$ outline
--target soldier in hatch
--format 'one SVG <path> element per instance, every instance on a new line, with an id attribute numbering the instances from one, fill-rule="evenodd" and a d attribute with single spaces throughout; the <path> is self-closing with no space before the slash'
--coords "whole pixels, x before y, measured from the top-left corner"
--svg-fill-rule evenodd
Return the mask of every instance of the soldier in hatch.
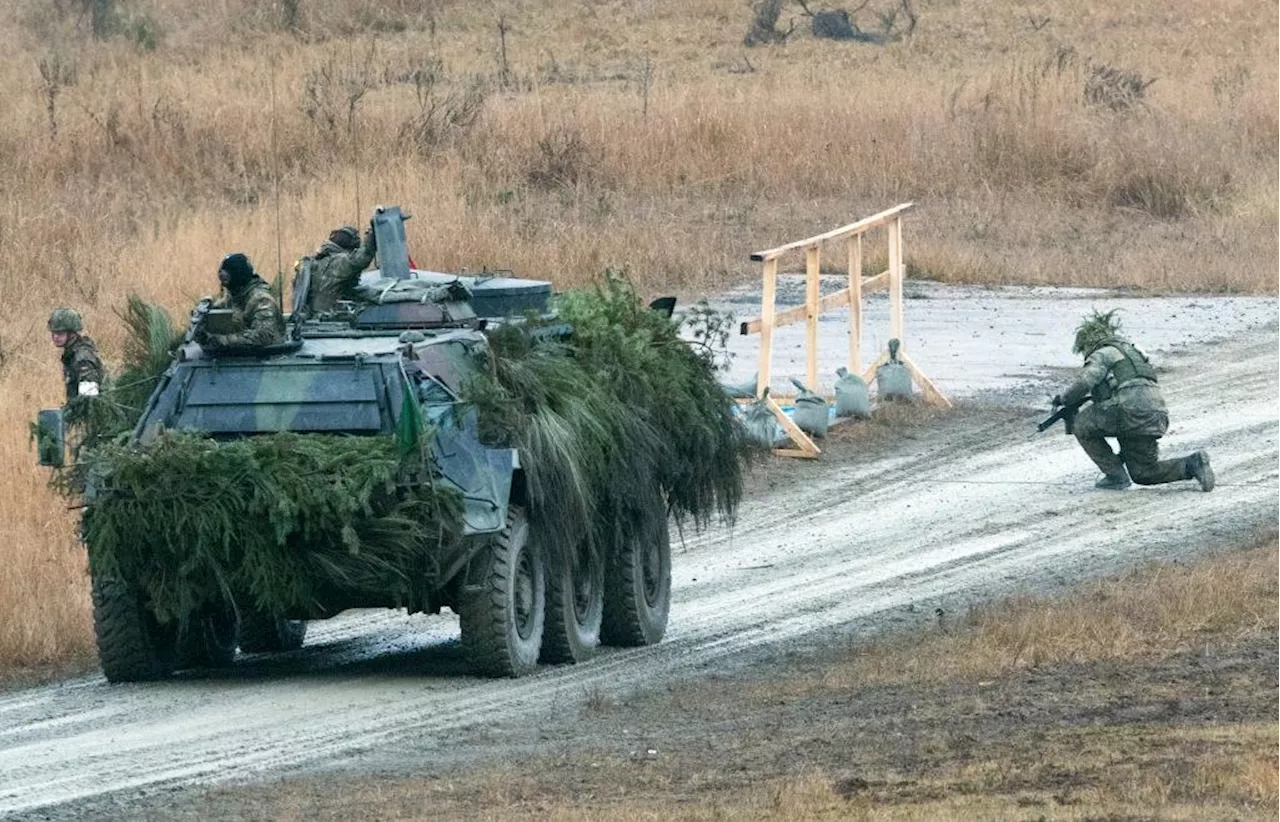
<path id="1" fill-rule="evenodd" d="M 1215 480 L 1207 451 L 1198 451 L 1186 457 L 1162 460 L 1158 456 L 1158 440 L 1168 429 L 1168 415 L 1154 369 L 1144 354 L 1122 336 L 1113 310 L 1104 314 L 1096 312 L 1085 318 L 1077 330 L 1073 351 L 1085 357 L 1084 367 L 1073 386 L 1053 398 L 1055 407 L 1076 404 L 1089 395 L 1093 403 L 1081 409 L 1075 421 L 1074 434 L 1083 449 L 1105 475 L 1095 483 L 1098 488 L 1119 490 L 1129 487 L 1132 481 L 1142 485 L 1153 485 L 1195 479 L 1203 491 L 1213 490 Z M 1107 441 L 1107 436 L 1118 440 L 1120 454 L 1116 454 Z"/>
<path id="2" fill-rule="evenodd" d="M 268 346 L 283 342 L 285 337 L 283 317 L 269 286 L 255 271 L 245 255 L 239 252 L 226 255 L 217 273 L 224 292 L 213 304 L 214 308 L 232 308 L 232 332 L 224 334 L 200 333 L 196 339 L 203 348 L 213 351 L 229 348 L 246 348 Z"/>
<path id="3" fill-rule="evenodd" d="M 81 396 L 98 396 L 105 381 L 106 372 L 93 341 L 83 333 L 83 322 L 78 312 L 69 308 L 57 308 L 50 314 L 48 325 L 53 345 L 62 351 L 61 356 L 67 403 Z"/>
<path id="4" fill-rule="evenodd" d="M 355 290 L 361 274 L 371 263 L 376 252 L 376 238 L 371 225 L 366 229 L 362 242 L 355 226 L 344 226 L 333 231 L 312 257 L 313 263 L 308 303 L 309 313 L 314 316 L 332 311 L 337 300 L 358 300 Z"/>

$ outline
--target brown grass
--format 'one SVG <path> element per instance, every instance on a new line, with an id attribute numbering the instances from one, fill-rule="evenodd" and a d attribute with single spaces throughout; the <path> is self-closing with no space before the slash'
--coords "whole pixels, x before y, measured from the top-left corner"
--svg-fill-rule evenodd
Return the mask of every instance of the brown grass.
<path id="1" fill-rule="evenodd" d="M 890 642 L 852 649 L 848 663 L 823 673 L 821 687 L 924 682 L 1006 676 L 1016 671 L 1073 662 L 1126 661 L 1147 655 L 1176 653 L 1213 644 L 1230 644 L 1250 637 L 1274 634 L 1277 630 L 1277 568 L 1280 558 L 1273 541 L 1269 549 L 1227 554 L 1212 561 L 1141 568 L 1123 576 L 1091 584 L 1081 593 L 1056 601 L 1033 597 L 1016 597 L 972 609 L 962 617 L 939 615 L 936 634 L 922 641 L 914 637 L 900 646 Z"/>
<path id="2" fill-rule="evenodd" d="M 570 286 L 611 265 L 628 265 L 641 284 L 696 294 L 754 274 L 747 252 L 825 229 L 908 198 L 922 205 L 909 221 L 907 247 L 913 268 L 939 280 L 1113 285 L 1162 290 L 1275 291 L 1277 263 L 1276 8 L 1243 0 L 1039 4 L 1049 23 L 1037 31 L 1020 9 L 947 2 L 923 6 L 915 37 L 881 47 L 793 37 L 787 46 L 743 49 L 750 11 L 740 0 L 696 0 L 672 6 L 633 2 L 513 4 L 337 0 L 298 4 L 245 0 L 195 5 L 175 0 L 120 0 L 120 34 L 95 41 L 86 18 L 56 12 L 78 4 L 16 0 L 0 27 L 10 57 L 0 65 L 0 153 L 5 159 L 0 218 L 0 458 L 8 468 L 0 488 L 12 514 L 0 569 L 0 669 L 38 665 L 89 653 L 82 561 L 74 546 L 72 520 L 44 489 L 25 443 L 25 424 L 36 407 L 59 401 L 55 357 L 45 340 L 42 321 L 57 303 L 79 306 L 111 360 L 122 342 L 112 311 L 132 289 L 184 313 L 194 297 L 213 289 L 215 261 L 230 250 L 246 250 L 262 270 L 286 269 L 340 221 L 362 222 L 373 202 L 400 202 L 412 212 L 411 241 L 417 260 L 439 269 L 502 267 Z M 1120 111 L 1086 102 L 1084 88 L 1100 63 L 1158 78 L 1139 105 Z M 506 58 L 500 56 L 498 18 L 506 20 Z"/>

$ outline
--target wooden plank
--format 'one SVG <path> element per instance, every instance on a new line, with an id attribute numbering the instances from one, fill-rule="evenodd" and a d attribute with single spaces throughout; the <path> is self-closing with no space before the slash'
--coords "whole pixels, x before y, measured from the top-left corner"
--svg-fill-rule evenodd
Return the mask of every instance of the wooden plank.
<path id="1" fill-rule="evenodd" d="M 860 345 L 862 333 L 862 297 L 863 279 L 861 271 L 862 265 L 862 235 L 851 237 L 848 243 L 848 291 L 850 308 L 849 323 L 849 358 L 847 368 L 850 373 L 857 374 L 861 367 Z"/>
<path id="2" fill-rule="evenodd" d="M 890 306 L 890 320 L 888 320 L 888 335 L 900 342 L 906 342 L 902 338 L 902 273 L 902 219 L 894 219 L 888 228 L 888 306 Z"/>
<path id="3" fill-rule="evenodd" d="M 795 449 L 788 449 L 780 448 L 773 451 L 776 456 L 792 458 L 811 459 L 817 459 L 820 454 L 820 451 L 812 453 L 803 450 Z"/>
<path id="4" fill-rule="evenodd" d="M 818 336 L 820 281 L 820 251 L 817 245 L 806 249 L 806 344 L 806 387 L 810 390 L 817 390 Z"/>
<path id="5" fill-rule="evenodd" d="M 816 457 L 822 452 L 813 441 L 782 409 L 771 397 L 765 400 L 766 404 L 778 420 L 783 430 L 799 448 L 802 454 L 811 457 Z"/>
<path id="6" fill-rule="evenodd" d="M 905 364 L 928 401 L 934 404 L 948 409 L 953 407 L 951 402 L 905 353 L 899 350 L 899 359 Z"/>
<path id="7" fill-rule="evenodd" d="M 862 282 L 861 290 L 864 294 L 888 288 L 890 277 L 890 273 L 887 269 L 874 277 L 865 278 Z"/>
<path id="8" fill-rule="evenodd" d="M 908 202 L 839 228 L 808 238 L 783 245 L 769 250 L 752 253 L 750 258 L 754 261 L 765 261 L 776 258 L 788 251 L 805 248 L 826 241 L 861 233 L 889 222 L 914 207 L 914 203 Z"/>
<path id="9" fill-rule="evenodd" d="M 763 268 L 761 338 L 758 368 L 757 397 L 763 396 L 770 382 L 771 372 L 772 342 L 773 335 L 778 262 L 774 259 L 764 262 Z"/>
<path id="10" fill-rule="evenodd" d="M 779 328 L 799 321 L 807 317 L 807 306 L 801 305 L 774 314 L 773 328 Z M 823 296 L 819 300 L 818 307 L 819 314 L 849 304 L 850 299 L 848 289 L 842 290 Z M 866 278 L 862 283 L 863 294 L 887 287 L 888 271 L 874 277 Z M 744 336 L 760 332 L 762 325 L 762 317 L 740 322 L 740 335 Z"/>
<path id="11" fill-rule="evenodd" d="M 780 406 L 784 407 L 788 405 L 793 405 L 798 396 L 797 394 L 783 393 L 774 394 L 771 390 L 770 398 L 775 400 Z M 734 397 L 733 400 L 741 405 L 748 405 L 758 402 L 758 398 L 754 397 Z M 831 393 L 820 394 L 829 405 L 835 402 L 835 395 Z"/>
<path id="12" fill-rule="evenodd" d="M 869 366 L 862 372 L 863 379 L 869 389 L 874 385 L 875 372 L 878 368 L 889 360 L 888 352 L 884 352 Z"/>

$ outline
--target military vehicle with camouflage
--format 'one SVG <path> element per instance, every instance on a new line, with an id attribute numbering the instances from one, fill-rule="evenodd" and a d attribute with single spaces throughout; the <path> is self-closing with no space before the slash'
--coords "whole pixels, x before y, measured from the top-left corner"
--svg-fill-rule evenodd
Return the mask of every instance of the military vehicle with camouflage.
<path id="1" fill-rule="evenodd" d="M 325 316 L 308 317 L 309 262 L 304 258 L 296 272 L 285 342 L 264 349 L 210 352 L 199 345 L 202 330 L 217 330 L 224 317 L 203 303 L 125 441 L 100 450 L 132 459 L 131 469 L 88 466 L 82 534 L 89 547 L 96 635 L 102 670 L 112 682 L 159 679 L 180 668 L 227 666 L 242 652 L 281 652 L 302 647 L 308 620 L 325 619 L 351 608 L 390 607 L 435 614 L 447 607 L 459 615 L 464 653 L 476 673 L 519 677 L 540 664 L 588 660 L 602 643 L 627 647 L 655 643 L 663 637 L 670 608 L 671 556 L 667 524 L 691 472 L 669 481 L 643 479 L 635 499 L 577 506 L 599 520 L 588 530 L 616 536 L 606 551 L 578 535 L 565 544 L 575 478 L 532 474 L 517 443 L 481 437 L 476 403 L 463 399 L 472 377 L 496 370 L 489 351 L 496 329 L 521 329 L 528 340 L 557 345 L 574 330 L 546 315 L 552 290 L 547 282 L 489 275 L 453 276 L 410 268 L 400 210 L 389 207 L 374 217 L 380 268 L 363 273 L 360 292 L 371 300 L 343 303 Z M 306 584 L 288 579 L 301 593 L 277 596 L 260 569 L 247 570 L 249 547 L 230 543 L 259 537 L 229 530 L 263 492 L 242 468 L 222 484 L 250 501 L 232 504 L 215 483 L 185 522 L 154 526 L 176 536 L 145 535 L 147 548 L 130 562 L 121 559 L 140 534 L 104 525 L 101 519 L 130 505 L 135 517 L 164 518 L 172 511 L 160 497 L 179 482 L 197 482 L 219 457 L 266 442 L 280 443 L 254 451 L 255 466 L 272 455 L 317 454 L 293 489 L 271 503 L 271 516 L 306 505 L 300 497 L 338 487 L 323 461 L 363 443 L 394 443 L 400 461 L 381 491 L 368 492 L 372 479 L 358 481 L 363 496 L 350 517 L 364 516 L 377 504 L 393 514 L 357 527 L 339 522 L 322 533 L 305 523 L 265 541 L 273 551 L 293 552 L 277 562 L 306 562 Z M 407 500 L 449 510 L 452 524 L 432 532 L 413 522 L 415 545 L 388 561 L 368 547 L 382 523 L 399 524 L 409 510 Z M 42 412 L 42 463 L 61 463 L 61 421 L 57 412 Z M 736 452 L 717 505 L 731 513 L 740 485 Z M 360 560 L 377 573 L 348 574 L 346 561 Z M 202 576 L 200 596 L 173 593 Z M 317 538 L 338 550 L 308 554 Z M 212 525 L 193 523 L 203 509 L 219 520 Z M 714 437 L 726 430 L 715 405 Z M 404 456 L 415 451 L 424 458 L 415 468 Z M 166 450 L 189 455 L 164 463 Z M 207 571 L 190 571 L 208 555 Z M 701 518 L 699 503 L 683 505 Z M 657 478 L 662 466 L 644 468 Z"/>

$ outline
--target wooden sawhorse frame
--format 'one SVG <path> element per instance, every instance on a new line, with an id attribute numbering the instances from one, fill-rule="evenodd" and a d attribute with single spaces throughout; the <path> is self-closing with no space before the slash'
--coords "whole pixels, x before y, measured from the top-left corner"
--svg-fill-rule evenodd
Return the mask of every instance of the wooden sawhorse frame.
<path id="1" fill-rule="evenodd" d="M 806 386 L 816 391 L 818 364 L 818 317 L 824 312 L 846 305 L 850 305 L 848 369 L 871 385 L 877 369 L 890 358 L 886 351 L 864 370 L 861 366 L 862 295 L 883 288 L 888 288 L 890 300 L 890 337 L 903 341 L 903 282 L 905 274 L 901 218 L 915 203 L 906 203 L 825 233 L 752 254 L 750 259 L 764 263 L 761 317 L 741 323 L 740 334 L 760 333 L 761 337 L 756 397 L 763 399 L 771 378 L 773 332 L 776 328 L 804 320 L 807 324 L 806 351 Z M 804 305 L 777 312 L 775 304 L 779 259 L 790 251 L 804 251 L 806 278 L 806 299 Z M 847 287 L 826 296 L 820 296 L 820 248 L 823 242 L 847 240 Z M 888 270 L 871 277 L 862 277 L 863 251 L 863 234 L 879 227 L 887 228 Z M 820 454 L 820 449 L 782 410 L 771 396 L 765 400 L 786 432 L 799 447 L 795 449 L 774 449 L 779 455 L 814 458 Z M 903 345 L 898 354 L 929 402 L 949 408 L 951 403 L 905 353 Z"/>

